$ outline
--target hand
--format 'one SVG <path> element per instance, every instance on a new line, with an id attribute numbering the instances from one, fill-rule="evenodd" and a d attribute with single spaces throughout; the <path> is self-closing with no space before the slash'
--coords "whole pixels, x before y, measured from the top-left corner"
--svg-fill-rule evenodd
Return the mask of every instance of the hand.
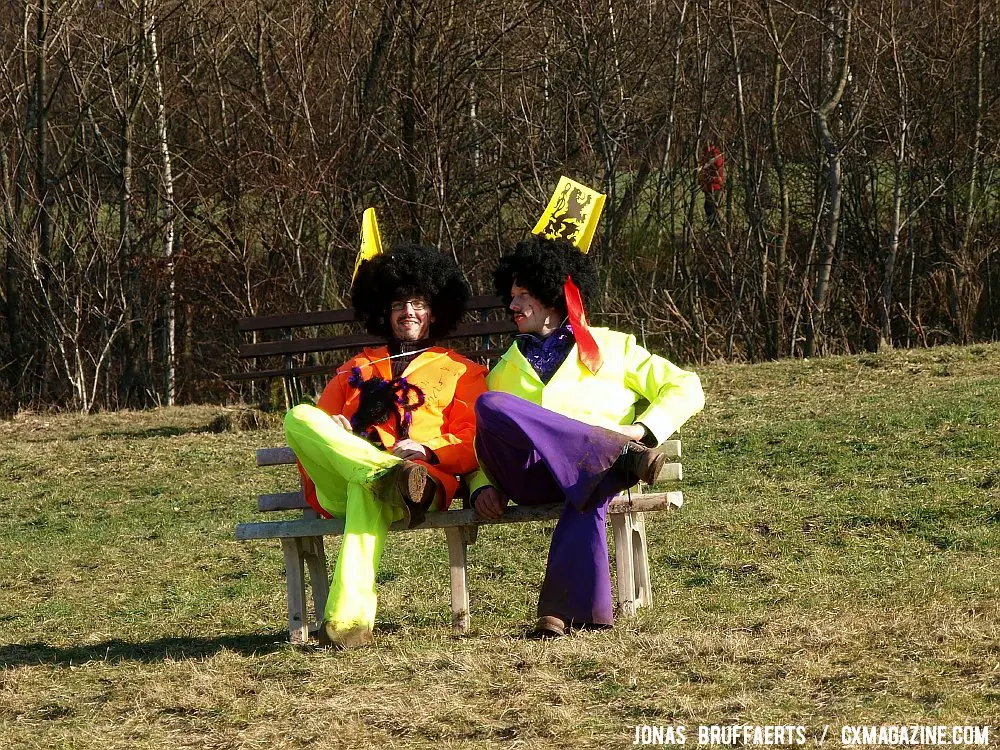
<path id="1" fill-rule="evenodd" d="M 416 441 L 407 438 L 397 442 L 392 449 L 391 454 L 405 460 L 419 459 L 428 461 L 429 453 L 426 447 Z"/>
<path id="2" fill-rule="evenodd" d="M 499 490 L 491 486 L 487 486 L 477 494 L 474 506 L 477 514 L 486 519 L 499 519 L 504 513 L 507 503 L 507 499 L 503 497 Z"/>
<path id="3" fill-rule="evenodd" d="M 618 431 L 630 439 L 636 441 L 641 441 L 645 434 L 645 430 L 643 426 L 638 424 L 633 424 L 631 425 L 623 425 L 619 427 Z"/>
<path id="4" fill-rule="evenodd" d="M 340 414 L 334 414 L 330 416 L 336 424 L 349 432 L 353 432 L 353 428 L 350 422 L 344 415 Z"/>

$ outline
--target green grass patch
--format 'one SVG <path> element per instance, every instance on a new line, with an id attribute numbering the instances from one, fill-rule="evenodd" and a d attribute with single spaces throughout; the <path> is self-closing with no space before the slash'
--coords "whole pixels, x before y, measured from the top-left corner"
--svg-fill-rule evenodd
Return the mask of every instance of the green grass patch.
<path id="1" fill-rule="evenodd" d="M 583 633 L 550 644 L 527 641 L 552 524 L 485 528 L 470 553 L 473 628 L 466 637 L 451 638 L 446 549 L 440 531 L 391 536 L 379 575 L 380 605 L 375 648 L 334 654 L 287 645 L 282 557 L 277 542 L 236 543 L 232 527 L 255 516 L 253 494 L 288 487 L 290 471 L 254 469 L 253 448 L 281 443 L 280 421 L 207 406 L 91 415 L 23 413 L 0 425 L 0 546 L 0 734 L 4 746 L 32 748 L 624 747 L 632 744 L 636 724 L 687 724 L 690 737 L 698 724 L 753 723 L 824 725 L 871 723 L 997 724 L 1000 708 L 1000 345 L 706 368 L 702 372 L 709 405 L 683 430 L 686 504 L 679 512 L 647 517 L 655 605 L 608 631 Z"/>

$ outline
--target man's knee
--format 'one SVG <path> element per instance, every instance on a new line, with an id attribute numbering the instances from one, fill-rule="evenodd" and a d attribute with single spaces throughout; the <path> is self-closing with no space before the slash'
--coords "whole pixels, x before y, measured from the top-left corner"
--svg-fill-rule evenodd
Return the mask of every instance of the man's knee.
<path id="1" fill-rule="evenodd" d="M 312 437 L 329 433 L 332 421 L 331 416 L 317 407 L 307 404 L 300 404 L 289 410 L 284 417 L 283 424 L 286 439 L 294 450 L 298 438 Z"/>
<path id="2" fill-rule="evenodd" d="M 477 399 L 474 407 L 478 425 L 487 420 L 487 422 L 497 416 L 505 414 L 510 403 L 511 399 L 517 398 L 509 394 L 501 392 L 490 392 L 488 391 L 481 394 Z"/>
<path id="3" fill-rule="evenodd" d="M 315 407 L 308 404 L 300 404 L 289 410 L 285 415 L 283 423 L 286 434 L 300 426 L 307 424 L 315 418 L 314 412 L 319 410 Z"/>

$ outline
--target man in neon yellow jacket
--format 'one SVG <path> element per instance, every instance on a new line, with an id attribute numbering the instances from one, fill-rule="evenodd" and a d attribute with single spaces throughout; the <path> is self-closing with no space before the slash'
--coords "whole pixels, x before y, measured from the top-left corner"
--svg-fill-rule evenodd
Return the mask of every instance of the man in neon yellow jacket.
<path id="1" fill-rule="evenodd" d="M 655 482 L 667 457 L 656 448 L 704 405 L 699 377 L 640 347 L 633 335 L 587 326 L 582 304 L 596 291 L 596 275 L 591 260 L 569 242 L 530 237 L 502 259 L 494 275 L 495 290 L 508 304 L 520 334 L 487 377 L 488 392 L 475 403 L 478 428 L 475 444 L 481 470 L 471 480 L 472 501 L 478 513 L 487 519 L 501 516 L 509 498 L 519 504 L 540 504 L 562 498 L 566 505 L 552 537 L 546 573 L 539 600 L 536 636 L 562 636 L 568 627 L 609 626 L 614 622 L 606 531 L 606 504 L 619 492 L 641 480 Z"/>

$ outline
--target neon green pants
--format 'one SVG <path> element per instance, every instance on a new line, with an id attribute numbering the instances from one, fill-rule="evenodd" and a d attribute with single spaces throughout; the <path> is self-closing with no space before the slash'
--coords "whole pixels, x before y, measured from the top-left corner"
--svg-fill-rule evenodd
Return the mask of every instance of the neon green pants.
<path id="1" fill-rule="evenodd" d="M 376 573 L 390 524 L 405 516 L 404 507 L 378 501 L 373 487 L 400 459 L 381 450 L 344 429 L 322 410 L 304 403 L 286 413 L 284 424 L 287 441 L 316 487 L 318 501 L 332 516 L 345 518 L 345 528 L 323 619 L 336 631 L 345 631 L 360 627 L 373 628 L 377 605 L 375 586 Z"/>

